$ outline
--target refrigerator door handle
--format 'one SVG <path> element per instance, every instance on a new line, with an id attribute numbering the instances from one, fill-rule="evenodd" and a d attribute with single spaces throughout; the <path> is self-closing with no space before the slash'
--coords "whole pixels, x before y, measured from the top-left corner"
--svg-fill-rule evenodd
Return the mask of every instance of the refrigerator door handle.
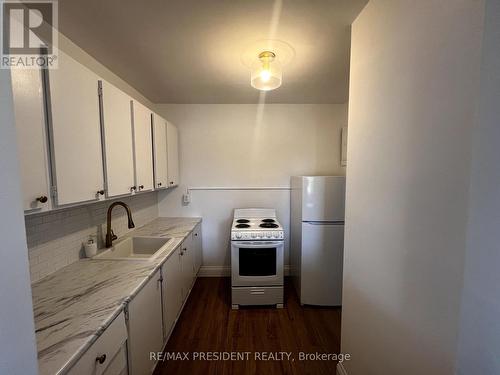
<path id="1" fill-rule="evenodd" d="M 313 225 L 343 225 L 346 223 L 343 221 L 304 221 L 302 222 L 308 224 Z"/>

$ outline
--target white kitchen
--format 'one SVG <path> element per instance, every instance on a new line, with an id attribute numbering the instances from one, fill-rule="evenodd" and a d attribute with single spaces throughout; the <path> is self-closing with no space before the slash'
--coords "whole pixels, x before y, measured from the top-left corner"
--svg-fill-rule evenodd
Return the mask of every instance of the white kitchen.
<path id="1" fill-rule="evenodd" d="M 0 85 L 1 258 L 0 267 L 0 374 L 32 375 L 263 374 L 499 374 L 500 331 L 498 319 L 500 192 L 499 188 L 500 8 L 496 0 L 424 1 L 397 0 L 273 1 L 41 1 L 1 1 L 2 39 Z"/>

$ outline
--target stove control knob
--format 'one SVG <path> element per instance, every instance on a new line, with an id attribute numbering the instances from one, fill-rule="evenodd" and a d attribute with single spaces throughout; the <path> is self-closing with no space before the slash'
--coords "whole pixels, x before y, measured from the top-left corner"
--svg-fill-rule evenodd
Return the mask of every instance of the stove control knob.
<path id="1" fill-rule="evenodd" d="M 255 238 L 256 236 L 255 232 L 254 234 L 253 232 L 251 235 L 252 238 Z"/>
<path id="2" fill-rule="evenodd" d="M 275 234 L 274 232 L 274 237 L 277 238 L 279 238 L 279 234 L 277 231 Z"/>
<path id="3" fill-rule="evenodd" d="M 267 238 L 271 238 L 272 234 L 271 232 L 267 232 L 266 235 Z"/>
<path id="4" fill-rule="evenodd" d="M 242 236 L 242 234 L 240 233 L 236 233 L 236 238 L 240 239 Z"/>

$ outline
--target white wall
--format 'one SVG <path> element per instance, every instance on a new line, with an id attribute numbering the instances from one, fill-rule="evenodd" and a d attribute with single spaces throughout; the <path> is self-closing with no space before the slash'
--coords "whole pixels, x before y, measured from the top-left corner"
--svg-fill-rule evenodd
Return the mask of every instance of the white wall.
<path id="1" fill-rule="evenodd" d="M 480 101 L 478 120 L 472 154 L 473 158 L 471 178 L 469 218 L 465 272 L 464 293 L 462 302 L 461 327 L 459 346 L 458 374 L 463 375 L 473 374 L 492 375 L 500 373 L 500 305 L 499 299 L 500 280 L 500 142 L 500 2 L 496 0 L 488 0 L 485 15 L 486 21 L 483 42 Z"/>
<path id="2" fill-rule="evenodd" d="M 484 1 L 458 0 L 444 3 L 440 0 L 413 1 L 409 0 L 371 0 L 354 23 L 352 29 L 349 117 L 349 135 L 344 278 L 341 351 L 352 355 L 352 360 L 344 363 L 349 375 L 382 374 L 454 374 L 455 368 L 460 303 L 463 277 L 471 144 L 478 82 Z"/>
<path id="3" fill-rule="evenodd" d="M 0 70 L 0 148 L 1 152 L 0 163 L 0 180 L 2 184 L 0 191 L 0 237 L 2 242 L 0 246 L 0 299 L 1 303 L 0 314 L 0 374 L 20 374 L 33 375 L 37 373 L 37 365 L 35 345 L 33 314 L 25 233 L 24 232 L 19 169 L 17 154 L 17 144 L 15 131 L 10 74 L 9 70 Z"/>
<path id="4" fill-rule="evenodd" d="M 166 104 L 156 106 L 163 116 L 178 126 L 180 135 L 180 152 L 181 186 L 168 192 L 159 193 L 159 216 L 203 216 L 204 253 L 203 260 L 205 266 L 218 268 L 229 265 L 229 234 L 233 208 L 241 207 L 268 207 L 277 209 L 279 218 L 289 234 L 289 180 L 291 175 L 312 174 L 345 174 L 344 168 L 340 167 L 340 129 L 347 124 L 347 105 L 298 105 L 274 104 L 261 106 L 257 105 L 183 105 Z M 218 190 L 192 191 L 192 203 L 186 206 L 182 205 L 182 195 L 187 187 L 281 187 L 281 190 Z M 286 246 L 286 264 L 288 264 L 288 240 Z"/>

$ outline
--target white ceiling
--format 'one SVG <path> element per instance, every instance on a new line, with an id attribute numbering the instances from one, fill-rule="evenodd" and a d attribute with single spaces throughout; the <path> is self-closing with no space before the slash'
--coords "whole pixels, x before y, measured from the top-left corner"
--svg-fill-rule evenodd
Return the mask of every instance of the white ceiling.
<path id="1" fill-rule="evenodd" d="M 98 60 L 132 85 L 155 103 L 256 103 L 259 99 L 259 92 L 250 86 L 250 71 L 241 63 L 241 55 L 246 46 L 260 39 L 272 38 L 286 41 L 294 47 L 296 54 L 294 61 L 284 68 L 283 83 L 280 88 L 266 94 L 265 101 L 269 103 L 346 103 L 348 96 L 348 85 L 350 26 L 368 0 L 274 0 L 179 0 L 173 1 L 105 0 L 59 0 L 59 30 Z"/>

